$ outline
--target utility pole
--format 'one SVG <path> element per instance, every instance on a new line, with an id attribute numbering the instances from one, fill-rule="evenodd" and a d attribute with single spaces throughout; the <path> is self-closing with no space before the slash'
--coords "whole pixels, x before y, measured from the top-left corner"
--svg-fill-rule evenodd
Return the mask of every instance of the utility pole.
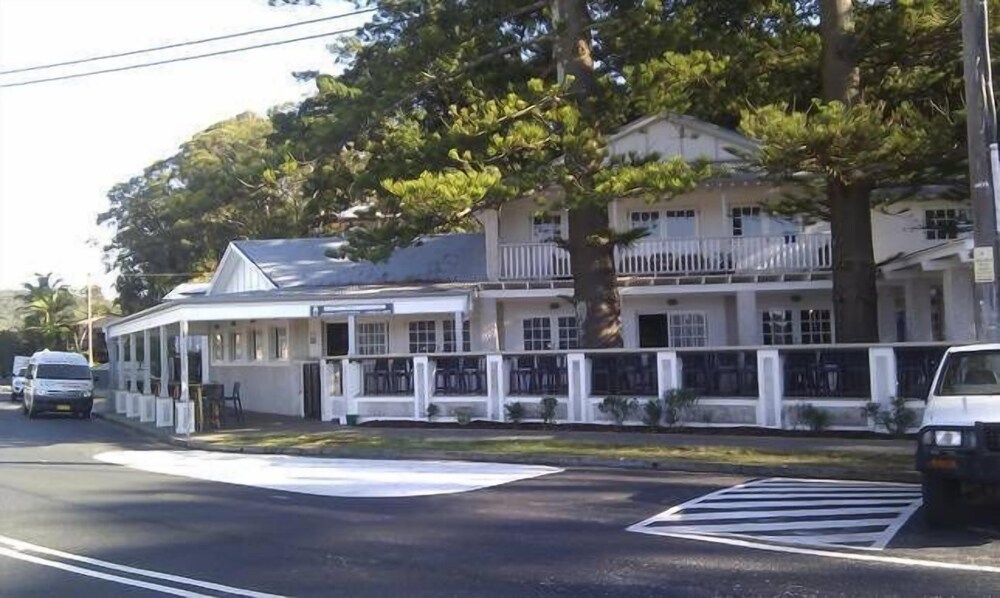
<path id="1" fill-rule="evenodd" d="M 997 128 L 988 38 L 987 0 L 962 0 L 961 8 L 962 20 L 963 60 L 967 109 L 967 124 L 970 188 L 974 222 L 974 285 L 976 336 L 979 341 L 1000 341 L 1000 314 L 998 310 L 996 256 L 998 252 L 998 231 L 996 173 L 1000 173 L 996 160 Z"/>

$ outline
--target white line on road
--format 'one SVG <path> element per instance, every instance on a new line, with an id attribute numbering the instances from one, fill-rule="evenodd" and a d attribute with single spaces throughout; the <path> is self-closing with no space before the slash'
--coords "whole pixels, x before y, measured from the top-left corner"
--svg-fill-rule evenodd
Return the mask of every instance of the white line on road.
<path id="1" fill-rule="evenodd" d="M 36 553 L 115 571 L 189 586 L 249 598 L 283 598 L 279 595 L 254 591 L 160 572 L 122 565 L 40 546 L 0 535 L 0 555 L 79 574 L 174 595 L 195 598 L 209 595 L 107 573 L 87 568 L 38 557 L 27 553 Z"/>

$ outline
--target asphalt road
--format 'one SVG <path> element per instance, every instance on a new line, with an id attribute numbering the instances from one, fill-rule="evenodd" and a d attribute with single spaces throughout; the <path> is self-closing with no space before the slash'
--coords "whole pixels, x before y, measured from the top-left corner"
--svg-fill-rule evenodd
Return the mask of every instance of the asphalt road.
<path id="1" fill-rule="evenodd" d="M 92 456 L 107 450 L 165 448 L 108 423 L 54 418 L 26 420 L 12 404 L 0 400 L 0 597 L 9 598 L 64 596 L 315 596 L 500 597 L 569 596 L 984 596 L 1000 594 L 1000 574 L 887 562 L 882 557 L 927 560 L 948 564 L 1000 567 L 1000 527 L 993 521 L 971 521 L 955 530 L 939 533 L 924 529 L 918 518 L 911 519 L 884 551 L 866 551 L 881 560 L 860 561 L 626 532 L 626 528 L 683 502 L 747 481 L 739 476 L 611 470 L 573 470 L 461 494 L 403 498 L 330 498 L 149 473 L 96 461 Z"/>

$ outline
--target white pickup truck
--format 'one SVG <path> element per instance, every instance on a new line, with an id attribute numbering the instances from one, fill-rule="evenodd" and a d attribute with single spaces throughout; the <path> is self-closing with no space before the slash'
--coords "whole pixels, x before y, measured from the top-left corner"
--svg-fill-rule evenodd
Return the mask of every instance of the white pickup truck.
<path id="1" fill-rule="evenodd" d="M 918 438 L 916 466 L 923 476 L 923 494 L 924 512 L 929 524 L 935 525 L 949 522 L 956 513 L 955 503 L 966 487 L 1000 488 L 1000 344 L 977 344 L 951 348 L 945 353 L 927 397 L 927 404 Z"/>

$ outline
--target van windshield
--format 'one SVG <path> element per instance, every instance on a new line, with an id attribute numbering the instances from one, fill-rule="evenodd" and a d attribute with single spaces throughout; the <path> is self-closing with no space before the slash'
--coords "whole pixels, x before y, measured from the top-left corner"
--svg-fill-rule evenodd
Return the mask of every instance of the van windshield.
<path id="1" fill-rule="evenodd" d="M 41 364 L 37 367 L 36 378 L 40 379 L 59 380 L 87 380 L 91 379 L 91 373 L 89 368 L 84 365 L 60 364 Z"/>
<path id="2" fill-rule="evenodd" d="M 24 377 L 26 373 L 26 368 L 23 367 L 16 370 L 15 375 L 17 377 Z"/>
<path id="3" fill-rule="evenodd" d="M 969 352 L 952 353 L 947 356 L 942 376 L 936 392 L 937 396 L 1000 395 L 1000 351 L 977 351 Z"/>

